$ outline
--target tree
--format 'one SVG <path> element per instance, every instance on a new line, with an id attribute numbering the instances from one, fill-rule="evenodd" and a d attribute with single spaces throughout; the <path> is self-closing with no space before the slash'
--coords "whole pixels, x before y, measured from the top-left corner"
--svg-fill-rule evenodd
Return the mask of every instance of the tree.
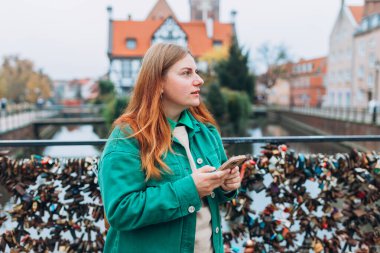
<path id="1" fill-rule="evenodd" d="M 229 122 L 232 126 L 232 134 L 243 134 L 247 128 L 248 124 L 249 117 L 251 112 L 251 105 L 250 100 L 246 92 L 242 91 L 235 91 L 225 88 L 221 90 L 223 95 L 226 99 Z"/>
<path id="2" fill-rule="evenodd" d="M 102 113 L 105 119 L 107 127 L 110 128 L 114 120 L 118 118 L 123 112 L 129 103 L 130 97 L 126 96 L 128 97 L 113 97 L 113 99 L 109 101 L 108 101 L 107 105 L 105 109 Z"/>
<path id="3" fill-rule="evenodd" d="M 215 67 L 219 62 L 227 59 L 228 57 L 228 52 L 229 48 L 227 46 L 223 46 L 221 47 L 215 47 L 211 50 L 206 53 L 200 58 L 200 62 L 206 62 L 207 64 L 207 68 L 205 69 L 206 73 L 202 73 L 202 77 L 204 80 L 206 87 L 208 84 L 212 84 L 217 81 L 217 77 L 215 71 Z"/>
<path id="4" fill-rule="evenodd" d="M 264 84 L 269 89 L 275 85 L 278 78 L 281 77 L 287 73 L 287 69 L 286 65 L 290 60 L 289 51 L 286 46 L 282 45 L 283 44 L 273 46 L 268 43 L 264 43 L 259 47 L 258 51 L 258 55 L 261 62 L 264 65 L 265 71 L 260 77 L 260 82 Z"/>
<path id="5" fill-rule="evenodd" d="M 250 74 L 248 64 L 249 56 L 249 52 L 244 54 L 239 46 L 237 39 L 235 37 L 232 39 L 232 43 L 229 49 L 229 55 L 227 59 L 219 62 L 216 67 L 216 70 L 220 84 L 225 87 L 238 91 L 245 91 L 252 101 L 254 97 L 254 84 L 255 80 L 253 75 Z"/>
<path id="6" fill-rule="evenodd" d="M 107 103 L 115 98 L 115 90 L 113 82 L 112 82 L 108 80 L 99 80 L 98 83 L 99 90 L 99 94 L 95 101 L 96 104 Z"/>
<path id="7" fill-rule="evenodd" d="M 217 121 L 219 125 L 223 124 L 224 122 L 227 111 L 227 102 L 224 97 L 222 93 L 218 84 L 214 83 L 210 85 L 207 96 L 207 103 L 208 107 L 213 115 Z"/>
<path id="8" fill-rule="evenodd" d="M 40 97 L 47 99 L 51 96 L 52 84 L 50 78 L 46 75 L 39 71 L 34 70 L 34 65 L 32 61 L 25 59 L 21 59 L 17 56 L 9 56 L 4 58 L 4 60 L 0 70 L 0 84 L 2 88 L 0 90 L 0 95 L 16 102 L 24 102 L 22 101 L 36 102 L 37 98 Z"/>

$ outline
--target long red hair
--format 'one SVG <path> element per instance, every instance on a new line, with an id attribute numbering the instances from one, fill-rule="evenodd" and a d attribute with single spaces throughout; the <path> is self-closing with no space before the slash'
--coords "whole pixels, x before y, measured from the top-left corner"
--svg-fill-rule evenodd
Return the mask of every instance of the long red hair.
<path id="1" fill-rule="evenodd" d="M 162 173 L 171 171 L 163 160 L 168 151 L 174 152 L 171 148 L 172 141 L 171 130 L 163 110 L 163 106 L 160 99 L 162 87 L 162 83 L 168 70 L 177 62 L 190 53 L 187 49 L 174 44 L 158 43 L 149 48 L 144 57 L 142 64 L 130 102 L 122 115 L 114 121 L 113 126 L 119 126 L 122 130 L 128 125 L 132 128 L 133 132 L 129 137 L 133 137 L 137 139 L 139 144 L 142 167 L 146 175 L 146 180 L 151 178 L 160 179 Z M 216 122 L 211 114 L 203 103 L 201 102 L 199 106 L 188 108 L 192 115 L 199 121 L 203 123 L 210 123 L 216 126 Z M 160 170 L 160 166 L 164 171 Z"/>

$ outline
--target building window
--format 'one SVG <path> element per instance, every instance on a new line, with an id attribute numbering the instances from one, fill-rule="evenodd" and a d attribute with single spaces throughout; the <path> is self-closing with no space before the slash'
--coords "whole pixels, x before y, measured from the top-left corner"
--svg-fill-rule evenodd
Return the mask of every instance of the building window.
<path id="1" fill-rule="evenodd" d="M 338 106 L 342 106 L 342 94 L 340 91 L 338 94 Z"/>
<path id="2" fill-rule="evenodd" d="M 379 16 L 377 15 L 373 15 L 371 18 L 371 23 L 370 27 L 373 28 L 377 27 L 379 23 L 379 19 L 378 21 Z"/>
<path id="3" fill-rule="evenodd" d="M 221 47 L 223 44 L 221 40 L 214 40 L 213 42 L 213 46 L 216 47 Z"/>
<path id="4" fill-rule="evenodd" d="M 131 60 L 123 60 L 122 63 L 122 77 L 125 78 L 130 78 L 132 75 L 132 64 Z"/>
<path id="5" fill-rule="evenodd" d="M 372 87 L 370 88 L 374 87 L 374 78 L 372 74 L 369 74 L 368 77 L 368 87 Z"/>
<path id="6" fill-rule="evenodd" d="M 362 66 L 360 66 L 358 70 L 357 77 L 358 75 L 358 79 L 363 79 L 364 77 L 364 67 Z"/>
<path id="7" fill-rule="evenodd" d="M 361 31 L 363 31 L 363 32 L 368 30 L 368 19 L 364 19 L 361 24 Z"/>
<path id="8" fill-rule="evenodd" d="M 333 106 L 334 106 L 335 103 L 334 98 L 334 92 L 331 92 L 330 95 L 330 105 Z"/>
<path id="9" fill-rule="evenodd" d="M 129 49 L 136 49 L 137 45 L 136 39 L 132 38 L 128 38 L 126 41 L 126 47 Z"/>
<path id="10" fill-rule="evenodd" d="M 351 101 L 351 96 L 350 92 L 347 92 L 346 95 L 346 107 L 350 107 Z"/>
<path id="11" fill-rule="evenodd" d="M 313 64 L 310 63 L 308 66 L 308 72 L 312 72 L 313 68 Z"/>
<path id="12" fill-rule="evenodd" d="M 359 55 L 361 56 L 365 56 L 366 50 L 365 42 L 363 41 L 362 40 L 359 44 Z"/>
<path id="13" fill-rule="evenodd" d="M 369 56 L 368 60 L 370 61 L 368 62 L 370 67 L 373 68 L 375 67 L 376 60 L 376 56 L 375 53 L 371 53 Z"/>

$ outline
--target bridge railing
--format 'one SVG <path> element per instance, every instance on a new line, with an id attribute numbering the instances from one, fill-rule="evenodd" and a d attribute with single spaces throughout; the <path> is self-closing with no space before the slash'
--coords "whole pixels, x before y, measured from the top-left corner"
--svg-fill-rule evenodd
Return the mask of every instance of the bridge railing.
<path id="1" fill-rule="evenodd" d="M 228 144 L 256 143 L 271 143 L 275 144 L 292 143 L 329 142 L 351 142 L 374 141 L 380 141 L 380 135 L 344 135 L 322 136 L 279 136 L 271 137 L 273 136 L 263 137 L 228 137 L 222 138 L 223 143 Z M 46 146 L 59 146 L 82 145 L 87 145 L 100 146 L 106 143 L 107 139 L 100 139 L 96 140 L 83 140 L 79 141 L 71 140 L 0 140 L 0 147 L 5 147 Z"/>
<path id="2" fill-rule="evenodd" d="M 0 134 L 17 129 L 28 125 L 38 119 L 44 119 L 54 117 L 58 115 L 69 115 L 71 118 L 74 114 L 76 118 L 81 117 L 85 115 L 99 115 L 104 105 L 96 105 L 86 104 L 78 106 L 74 106 L 52 105 L 39 107 L 28 104 L 19 104 L 17 105 L 13 105 L 9 107 L 5 110 L 0 110 Z"/>
<path id="3" fill-rule="evenodd" d="M 373 110 L 369 110 L 368 108 L 362 108 L 340 107 L 324 107 L 320 108 L 310 107 L 288 107 L 271 105 L 267 108 L 270 110 L 284 111 L 295 112 L 301 114 L 326 118 L 340 120 L 357 123 L 372 124 L 380 125 L 380 112 L 379 110 L 374 114 Z"/>
<path id="4" fill-rule="evenodd" d="M 223 223 L 223 235 L 226 252 L 310 252 L 313 248 L 315 252 L 347 252 L 370 252 L 358 250 L 364 246 L 375 251 L 380 243 L 380 217 L 378 208 L 380 181 L 380 156 L 375 153 L 368 154 L 355 151 L 350 154 L 337 154 L 333 156 L 292 154 L 281 146 L 271 144 L 263 148 L 264 152 L 241 168 L 242 186 L 237 198 L 222 207 Z M 38 157 L 16 161 L 0 155 L 0 181 L 13 195 L 16 200 L 13 206 L 0 210 L 0 242 L 3 238 L 6 243 L 3 252 L 8 252 L 12 249 L 25 250 L 34 245 L 54 251 L 61 247 L 79 253 L 84 247 L 90 252 L 102 252 L 106 233 L 103 221 L 104 214 L 96 177 L 95 168 L 98 158 L 68 159 L 58 159 Z M 231 138 L 223 138 L 223 142 L 230 144 L 265 142 L 281 144 L 287 142 L 380 141 L 380 136 L 297 136 L 249 138 L 245 137 Z M 82 145 L 103 145 L 106 139 L 83 141 L 17 140 L 1 141 L 0 147 L 17 146 Z M 43 227 L 50 230 L 45 239 L 35 232 Z M 63 239 L 63 232 L 68 230 L 72 234 Z M 17 222 L 1 226 L 7 220 Z M 42 213 L 50 215 L 49 221 Z M 62 187 L 57 187 L 56 181 L 61 183 Z M 30 230 L 30 235 L 21 232 Z"/>

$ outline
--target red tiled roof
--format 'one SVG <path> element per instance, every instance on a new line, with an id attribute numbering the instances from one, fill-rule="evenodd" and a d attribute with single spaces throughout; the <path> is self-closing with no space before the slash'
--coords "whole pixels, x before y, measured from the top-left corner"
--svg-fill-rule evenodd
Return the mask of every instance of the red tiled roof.
<path id="1" fill-rule="evenodd" d="M 204 23 L 199 21 L 193 21 L 195 22 L 183 23 L 182 22 L 182 27 L 188 36 L 188 46 L 190 50 L 195 57 L 197 57 L 203 54 L 209 50 L 212 46 L 212 42 L 207 36 L 206 27 Z"/>
<path id="2" fill-rule="evenodd" d="M 355 21 L 359 24 L 361 21 L 363 14 L 364 10 L 364 6 L 348 6 L 350 11 L 351 11 L 352 14 L 355 19 Z"/>
<path id="3" fill-rule="evenodd" d="M 166 20 L 147 20 L 143 21 L 113 21 L 112 31 L 113 29 L 112 48 L 112 57 L 142 57 L 151 45 L 151 40 L 154 33 L 164 22 Z M 227 23 L 214 22 L 213 38 L 208 38 L 205 23 L 201 21 L 186 22 L 180 22 L 176 21 L 178 24 L 185 32 L 188 38 L 188 46 L 190 50 L 195 57 L 199 57 L 213 48 L 213 40 L 220 40 L 224 45 L 229 46 L 233 32 L 232 25 Z M 137 45 L 136 49 L 128 49 L 126 46 L 126 40 L 130 38 L 136 39 Z"/>
<path id="4" fill-rule="evenodd" d="M 163 20 L 148 20 L 144 21 L 113 21 L 112 28 L 113 32 L 112 45 L 112 57 L 141 57 L 145 54 L 146 50 L 150 47 L 152 35 L 157 28 L 162 24 Z M 126 42 L 127 38 L 136 39 L 137 43 L 137 47 L 133 50 L 126 48 Z"/>
<path id="5" fill-rule="evenodd" d="M 214 40 L 219 40 L 224 42 L 228 42 L 227 45 L 229 45 L 231 41 L 231 39 L 233 35 L 233 28 L 232 24 L 228 23 L 226 23 L 214 22 Z"/>

